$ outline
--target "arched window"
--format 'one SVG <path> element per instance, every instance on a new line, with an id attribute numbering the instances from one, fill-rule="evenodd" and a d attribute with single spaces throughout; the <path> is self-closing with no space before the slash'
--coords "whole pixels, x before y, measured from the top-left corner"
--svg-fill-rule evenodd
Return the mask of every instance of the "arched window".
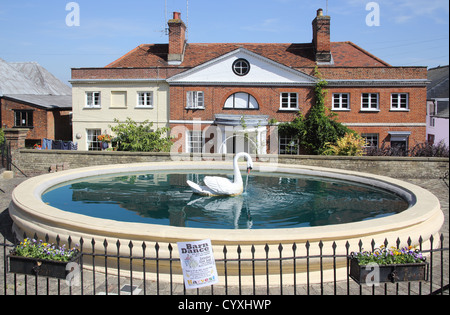
<path id="1" fill-rule="evenodd" d="M 232 95 L 226 100 L 224 107 L 224 109 L 259 109 L 259 105 L 256 99 L 251 95 L 247 93 L 240 92 Z"/>

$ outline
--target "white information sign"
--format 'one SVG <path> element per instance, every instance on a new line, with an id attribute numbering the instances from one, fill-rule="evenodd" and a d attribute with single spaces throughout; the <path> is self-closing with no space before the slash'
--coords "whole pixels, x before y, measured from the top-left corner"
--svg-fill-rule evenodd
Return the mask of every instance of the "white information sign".
<path id="1" fill-rule="evenodd" d="M 218 276 L 214 257 L 210 240 L 201 240 L 203 241 L 185 242 L 177 242 L 181 262 L 186 289 L 194 289 L 212 285 L 218 282 Z"/>

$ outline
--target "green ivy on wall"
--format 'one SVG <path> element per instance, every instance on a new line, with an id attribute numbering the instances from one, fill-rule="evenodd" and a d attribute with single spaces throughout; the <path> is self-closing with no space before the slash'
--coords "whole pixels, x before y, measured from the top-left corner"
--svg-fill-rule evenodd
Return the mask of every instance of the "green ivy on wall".
<path id="1" fill-rule="evenodd" d="M 342 138 L 348 133 L 355 133 L 353 131 L 337 121 L 337 114 L 329 112 L 325 105 L 325 99 L 328 91 L 326 89 L 328 83 L 321 76 L 316 67 L 316 76 L 320 79 L 314 88 L 315 96 L 315 102 L 310 111 L 306 116 L 299 112 L 292 122 L 279 124 L 279 132 L 281 136 L 290 137 L 298 142 L 302 150 L 309 154 L 319 155 L 324 154 L 331 144 L 337 143 L 338 139 Z"/>

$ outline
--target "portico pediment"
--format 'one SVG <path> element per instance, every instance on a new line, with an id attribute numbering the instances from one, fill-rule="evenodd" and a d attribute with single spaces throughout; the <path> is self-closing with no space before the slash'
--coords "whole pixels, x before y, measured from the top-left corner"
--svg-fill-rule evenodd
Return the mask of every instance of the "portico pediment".
<path id="1" fill-rule="evenodd" d="M 316 85 L 317 79 L 302 72 L 291 68 L 276 62 L 243 48 L 240 48 L 236 50 L 212 60 L 194 68 L 174 76 L 166 81 L 172 85 L 185 84 L 208 85 L 306 85 Z"/>

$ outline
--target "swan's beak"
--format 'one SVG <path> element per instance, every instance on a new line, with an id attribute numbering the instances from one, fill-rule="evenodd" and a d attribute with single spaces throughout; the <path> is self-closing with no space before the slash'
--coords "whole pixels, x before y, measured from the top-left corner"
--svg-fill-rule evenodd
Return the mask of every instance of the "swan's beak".
<path id="1" fill-rule="evenodd" d="M 247 169 L 249 175 L 250 173 L 250 172 L 252 169 L 252 167 L 248 167 Z"/>

